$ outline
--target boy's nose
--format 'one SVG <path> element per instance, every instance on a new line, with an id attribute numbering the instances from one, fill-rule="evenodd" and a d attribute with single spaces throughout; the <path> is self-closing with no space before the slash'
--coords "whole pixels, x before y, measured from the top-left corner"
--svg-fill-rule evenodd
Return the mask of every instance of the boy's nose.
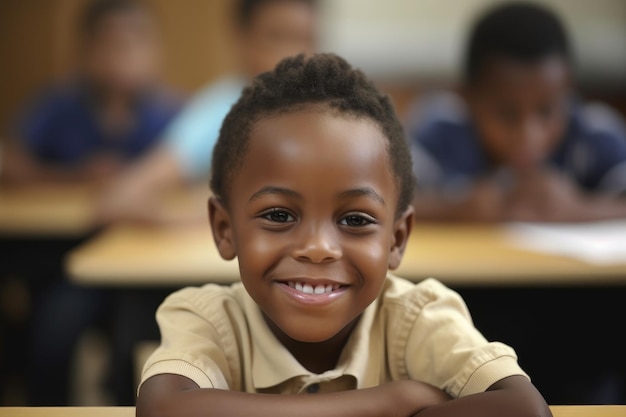
<path id="1" fill-rule="evenodd" d="M 336 261 L 342 257 L 342 251 L 338 239 L 337 232 L 334 227 L 319 225 L 311 225 L 301 229 L 299 240 L 293 251 L 292 255 L 294 259 L 315 263 L 323 263 Z"/>

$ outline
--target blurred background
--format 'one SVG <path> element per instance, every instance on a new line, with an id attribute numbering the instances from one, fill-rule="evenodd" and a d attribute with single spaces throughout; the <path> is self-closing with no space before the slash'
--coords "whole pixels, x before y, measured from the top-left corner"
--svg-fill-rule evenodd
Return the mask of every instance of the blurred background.
<path id="1" fill-rule="evenodd" d="M 375 0 L 323 0 L 320 27 L 321 49 L 339 53 L 390 89 L 397 97 L 398 106 L 402 112 L 407 95 L 422 88 L 455 84 L 460 66 L 464 36 L 473 17 L 484 7 L 499 0 L 468 0 L 461 2 L 450 0 L 393 0 L 382 2 Z M 28 94 L 52 79 L 66 76 L 73 67 L 76 47 L 74 22 L 83 0 L 3 0 L 0 4 L 0 61 L 3 67 L 0 82 L 0 122 L 4 127 Z M 234 69 L 228 0 L 146 0 L 156 7 L 163 30 L 164 54 L 165 81 L 191 94 L 205 84 Z M 538 3 L 548 4 L 560 13 L 570 32 L 575 52 L 577 80 L 583 94 L 590 97 L 600 97 L 615 104 L 624 112 L 626 91 L 626 2 L 619 0 L 537 0 Z"/>
<path id="2" fill-rule="evenodd" d="M 319 50 L 338 53 L 360 68 L 392 96 L 401 119 L 405 118 L 412 101 L 426 90 L 458 87 L 465 36 L 474 17 L 488 5 L 507 2 L 502 0 L 320 0 L 320 15 L 318 20 Z M 0 366 L 0 405 L 28 404 L 25 392 L 28 381 L 28 327 L 36 301 L 28 284 L 23 286 L 22 277 L 49 275 L 64 279 L 64 260 L 68 250 L 86 242 L 98 231 L 83 227 L 88 220 L 84 209 L 57 207 L 67 201 L 69 206 L 86 194 L 39 192 L 37 198 L 21 194 L 18 186 L 0 190 L 0 352 L 3 362 Z M 76 68 L 80 46 L 76 34 L 76 22 L 86 0 L 0 0 L 0 155 L 11 128 L 23 107 L 39 90 L 69 77 Z M 233 0 L 146 0 L 156 13 L 163 49 L 162 81 L 188 99 L 213 81 L 236 71 L 237 59 L 231 16 Z M 560 14 L 570 34 L 574 52 L 576 89 L 582 97 L 604 101 L 626 116 L 626 0 L 537 0 L 536 4 L 547 4 Z M 80 348 L 71 347 L 74 365 L 68 386 L 70 403 L 85 405 L 128 404 L 133 398 L 133 380 L 123 379 L 123 396 L 115 395 L 115 379 L 105 384 L 102 376 L 115 360 L 132 374 L 141 363 L 123 346 L 122 360 L 109 357 L 112 344 L 99 334 L 81 334 Z M 154 292 L 136 288 L 123 294 L 116 307 L 131 306 L 111 313 L 116 320 L 112 333 L 125 338 L 133 328 L 119 330 L 120 322 L 131 316 L 151 321 L 148 337 L 154 337 L 153 308 L 175 287 L 170 280 L 167 286 L 157 281 Z M 42 225 L 36 221 L 40 214 L 35 206 L 49 214 L 63 211 L 53 225 Z M 102 295 L 89 294 L 84 304 L 95 308 Z M 47 292 L 49 287 L 39 284 L 34 285 L 34 292 Z M 474 294 L 476 303 L 493 294 Z M 555 293 L 543 294 L 549 307 Z M 196 206 L 203 208 L 206 186 L 203 181 L 202 202 Z M 26 224 L 16 224 L 13 219 L 28 219 Z M 59 320 L 54 327 L 63 328 L 65 323 Z M 141 313 L 134 307 L 148 305 Z M 582 299 L 575 293 L 573 304 Z M 151 234 L 142 243 L 150 244 Z M 19 201 L 9 208 L 9 201 Z M 528 317 L 520 310 L 520 317 Z"/>

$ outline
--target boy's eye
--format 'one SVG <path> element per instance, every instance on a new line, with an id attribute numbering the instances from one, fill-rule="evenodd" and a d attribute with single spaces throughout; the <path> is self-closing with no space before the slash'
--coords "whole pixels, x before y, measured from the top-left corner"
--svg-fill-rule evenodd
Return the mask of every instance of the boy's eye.
<path id="1" fill-rule="evenodd" d="M 277 209 L 272 209 L 272 210 L 263 214 L 262 217 L 273 222 L 279 223 L 283 223 L 292 222 L 296 220 L 292 215 L 287 212 L 283 210 Z"/>
<path id="2" fill-rule="evenodd" d="M 354 215 L 349 215 L 341 219 L 339 223 L 346 226 L 353 227 L 361 227 L 373 223 L 373 221 L 361 215 L 352 214 Z"/>

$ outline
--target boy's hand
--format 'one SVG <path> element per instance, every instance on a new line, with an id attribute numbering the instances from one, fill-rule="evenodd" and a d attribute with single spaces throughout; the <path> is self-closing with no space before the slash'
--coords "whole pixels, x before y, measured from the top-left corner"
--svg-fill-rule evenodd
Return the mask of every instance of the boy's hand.
<path id="1" fill-rule="evenodd" d="M 502 220 L 504 210 L 505 196 L 503 191 L 495 179 L 491 178 L 486 178 L 480 180 L 473 186 L 467 199 L 464 204 L 464 210 L 468 219 L 473 221 L 486 222 L 492 222 Z"/>
<path id="2" fill-rule="evenodd" d="M 506 208 L 506 217 L 511 220 L 522 221 L 577 221 L 584 202 L 584 196 L 570 180 L 558 172 L 546 169 L 525 173 L 518 178 L 508 198 Z"/>

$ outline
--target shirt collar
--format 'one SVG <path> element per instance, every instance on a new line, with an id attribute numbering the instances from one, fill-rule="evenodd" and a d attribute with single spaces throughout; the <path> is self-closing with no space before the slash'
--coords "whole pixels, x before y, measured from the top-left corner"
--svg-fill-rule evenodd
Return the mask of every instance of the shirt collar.
<path id="1" fill-rule="evenodd" d="M 264 319 L 259 308 L 246 292 L 244 299 L 244 310 L 247 317 L 252 341 L 252 380 L 256 389 L 264 389 L 278 385 L 290 379 L 301 377 L 324 380 L 334 379 L 344 375 L 351 375 L 357 380 L 357 388 L 364 388 L 378 385 L 379 367 L 384 355 L 382 334 L 372 338 L 374 321 L 379 304 L 378 298 L 365 310 L 347 342 L 341 355 L 336 368 L 319 375 L 313 373 L 304 368 L 278 340 L 271 331 Z"/>

